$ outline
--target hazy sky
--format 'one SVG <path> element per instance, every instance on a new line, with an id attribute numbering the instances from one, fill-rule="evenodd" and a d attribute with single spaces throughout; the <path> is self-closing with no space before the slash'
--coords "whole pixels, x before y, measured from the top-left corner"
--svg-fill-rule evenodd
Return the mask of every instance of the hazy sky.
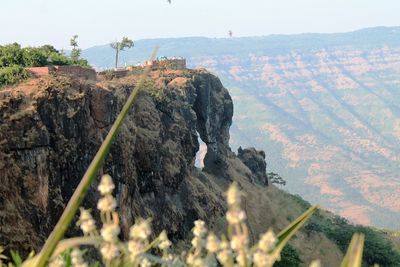
<path id="1" fill-rule="evenodd" d="M 59 48 L 68 48 L 70 38 L 74 33 L 79 35 L 78 43 L 84 48 L 106 43 L 126 35 L 134 40 L 146 38 L 192 36 L 226 37 L 228 30 L 232 30 L 235 36 L 266 35 L 280 33 L 286 34 L 308 32 L 343 32 L 371 26 L 400 26 L 400 0 L 394 0 L 172 0 L 172 4 L 168 4 L 166 0 L 0 0 L 0 45 L 14 41 L 27 45 L 38 45 L 49 43 Z"/>

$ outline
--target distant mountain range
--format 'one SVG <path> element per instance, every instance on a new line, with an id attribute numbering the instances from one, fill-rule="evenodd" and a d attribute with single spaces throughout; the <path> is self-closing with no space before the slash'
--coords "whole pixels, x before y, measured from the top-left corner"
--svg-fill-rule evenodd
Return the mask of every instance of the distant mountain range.
<path id="1" fill-rule="evenodd" d="M 199 37 L 143 40 L 136 41 L 134 48 L 121 53 L 120 63 L 132 65 L 147 59 L 155 46 L 160 46 L 159 55 L 187 57 L 189 67 L 205 67 L 218 75 L 229 90 L 234 100 L 234 123 L 231 129 L 231 146 L 236 149 L 239 144 L 265 149 L 270 171 L 276 171 L 287 180 L 287 189 L 304 197 L 356 222 L 394 229 L 399 227 L 400 211 L 400 27 L 376 27 L 348 33 L 323 34 L 275 35 L 260 37 L 230 38 L 215 39 Z M 110 68 L 114 61 L 113 51 L 107 44 L 83 50 L 83 56 L 98 68 Z"/>

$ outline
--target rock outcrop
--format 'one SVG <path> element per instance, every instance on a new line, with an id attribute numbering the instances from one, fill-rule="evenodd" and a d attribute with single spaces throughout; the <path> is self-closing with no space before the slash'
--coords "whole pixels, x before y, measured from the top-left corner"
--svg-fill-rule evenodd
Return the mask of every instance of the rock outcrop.
<path id="1" fill-rule="evenodd" d="M 248 148 L 242 149 L 240 146 L 238 149 L 238 158 L 250 169 L 252 173 L 255 177 L 254 182 L 257 182 L 266 185 L 268 185 L 268 180 L 266 170 L 267 165 L 265 159 L 265 152 L 261 150 L 259 150 L 259 151 L 252 147 L 253 148 Z"/>
<path id="2" fill-rule="evenodd" d="M 196 92 L 197 96 L 193 108 L 197 116 L 197 128 L 201 138 L 207 146 L 207 152 L 204 159 L 204 170 L 207 172 L 213 173 L 224 176 L 226 175 L 227 163 L 225 159 L 228 155 L 230 151 L 229 144 L 229 129 L 232 123 L 233 111 L 233 105 L 232 100 L 228 92 L 223 86 L 219 79 L 211 75 L 198 75 L 194 77 L 193 84 L 195 88 L 198 88 Z"/>
<path id="3" fill-rule="evenodd" d="M 116 183 L 116 195 L 121 214 L 123 235 L 127 235 L 129 227 L 137 216 L 153 217 L 153 227 L 158 231 L 163 228 L 168 229 L 171 239 L 184 239 L 195 219 L 202 218 L 210 222 L 224 213 L 224 203 L 221 191 L 212 186 L 204 173 L 194 167 L 195 156 L 199 147 L 197 131 L 207 147 L 204 170 L 210 174 L 223 175 L 227 164 L 226 157 L 232 154 L 229 147 L 229 128 L 232 122 L 233 106 L 228 92 L 222 85 L 218 78 L 207 72 L 199 71 L 152 72 L 151 79 L 144 86 L 106 160 L 102 172 L 110 174 Z M 0 98 L 0 174 L 0 225 L 0 243 L 25 251 L 33 248 L 38 250 L 56 222 L 128 96 L 137 82 L 138 76 L 132 76 L 112 81 L 105 81 L 95 84 L 60 76 L 55 78 L 45 77 L 35 81 L 30 85 L 2 92 Z M 84 204 L 88 207 L 94 207 L 97 199 L 96 184 L 93 184 Z M 71 226 L 70 235 L 77 229 Z"/>

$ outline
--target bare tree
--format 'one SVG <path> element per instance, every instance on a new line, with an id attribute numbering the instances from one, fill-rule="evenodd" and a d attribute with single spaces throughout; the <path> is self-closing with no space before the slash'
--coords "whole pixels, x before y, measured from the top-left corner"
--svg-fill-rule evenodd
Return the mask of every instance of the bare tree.
<path id="1" fill-rule="evenodd" d="M 110 47 L 114 49 L 116 53 L 115 60 L 115 68 L 119 67 L 118 66 L 118 61 L 119 53 L 120 51 L 124 51 L 126 48 L 128 49 L 134 46 L 134 42 L 127 37 L 123 37 L 121 41 L 115 41 L 111 43 L 110 42 Z"/>

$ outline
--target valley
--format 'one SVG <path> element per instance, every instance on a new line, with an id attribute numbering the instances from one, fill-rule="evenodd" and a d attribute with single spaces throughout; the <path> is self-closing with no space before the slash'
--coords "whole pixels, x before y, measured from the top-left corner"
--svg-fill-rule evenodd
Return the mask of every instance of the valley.
<path id="1" fill-rule="evenodd" d="M 185 56 L 190 67 L 204 67 L 217 74 L 228 89 L 234 102 L 235 110 L 231 132 L 231 146 L 235 151 L 239 145 L 259 147 L 265 151 L 269 170 L 277 172 L 288 181 L 286 189 L 349 219 L 353 222 L 398 230 L 397 222 L 400 218 L 400 202 L 397 196 L 400 192 L 399 165 L 400 153 L 400 27 L 378 27 L 347 33 L 327 34 L 276 35 L 260 37 L 210 39 L 201 37 L 166 39 L 154 39 L 138 41 L 135 49 L 121 55 L 125 64 L 135 64 L 143 59 L 156 44 L 160 45 L 160 54 Z M 112 62 L 106 46 L 86 49 L 83 53 L 90 63 L 100 68 L 109 66 Z"/>

